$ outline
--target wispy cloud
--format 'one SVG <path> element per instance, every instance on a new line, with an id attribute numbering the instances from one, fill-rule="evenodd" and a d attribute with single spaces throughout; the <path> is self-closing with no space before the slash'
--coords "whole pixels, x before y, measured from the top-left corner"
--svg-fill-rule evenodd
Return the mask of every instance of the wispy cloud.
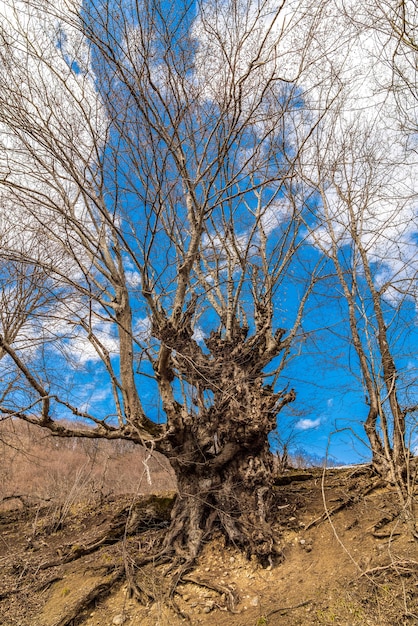
<path id="1" fill-rule="evenodd" d="M 322 188 L 323 207 L 340 248 L 350 242 L 353 227 L 372 263 L 377 261 L 380 266 L 376 279 L 378 286 L 391 282 L 396 283 L 396 289 L 386 289 L 385 297 L 392 300 L 403 297 L 403 290 L 413 296 L 413 281 L 418 270 L 416 247 L 418 204 L 418 160 L 416 154 L 416 137 L 409 131 L 405 114 L 418 116 L 417 102 L 412 89 L 405 97 L 404 107 L 399 107 L 400 88 L 393 73 L 392 60 L 399 57 L 397 38 L 386 37 L 383 44 L 378 25 L 367 12 L 367 3 L 330 0 L 326 11 L 313 0 L 303 0 L 301 4 L 311 9 L 305 13 L 311 21 L 313 12 L 321 12 L 315 39 L 309 43 L 306 73 L 300 76 L 307 106 L 323 115 L 301 158 L 303 172 L 318 189 Z M 314 234 L 313 241 L 327 249 L 331 240 L 329 229 L 325 222 Z M 302 17 L 295 37 L 300 43 L 305 40 L 308 25 Z"/>
<path id="2" fill-rule="evenodd" d="M 314 419 L 310 419 L 306 418 L 299 420 L 296 424 L 296 428 L 303 431 L 305 430 L 314 429 L 319 427 L 321 423 L 321 418 Z"/>

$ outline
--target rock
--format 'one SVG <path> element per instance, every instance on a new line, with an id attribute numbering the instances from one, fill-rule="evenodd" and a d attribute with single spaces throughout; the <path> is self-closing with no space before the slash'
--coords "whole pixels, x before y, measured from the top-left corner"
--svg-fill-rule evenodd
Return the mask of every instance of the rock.
<path id="1" fill-rule="evenodd" d="M 203 608 L 203 613 L 209 613 L 213 610 L 215 606 L 215 602 L 213 601 L 208 601 Z"/>
<path id="2" fill-rule="evenodd" d="M 118 614 L 120 615 L 117 615 L 113 618 L 112 623 L 113 626 L 120 626 L 124 624 L 126 620 L 126 617 L 122 614 Z"/>
<path id="3" fill-rule="evenodd" d="M 253 596 L 255 597 L 251 598 L 250 603 L 251 606 L 258 606 L 260 601 L 258 596 Z"/>

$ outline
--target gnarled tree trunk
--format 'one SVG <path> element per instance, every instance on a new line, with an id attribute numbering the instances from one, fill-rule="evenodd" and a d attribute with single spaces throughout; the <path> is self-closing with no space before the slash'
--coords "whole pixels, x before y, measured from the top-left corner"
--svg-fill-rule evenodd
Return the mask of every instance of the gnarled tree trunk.
<path id="1" fill-rule="evenodd" d="M 236 328 L 232 340 L 227 340 L 219 333 L 212 333 L 206 344 L 209 352 L 204 352 L 187 332 L 176 333 L 167 326 L 158 333 L 177 350 L 170 355 L 170 363 L 188 384 L 195 395 L 190 406 L 173 402 L 172 396 L 167 398 L 167 380 L 162 387 L 168 415 L 168 431 L 159 448 L 168 457 L 177 477 L 179 494 L 172 513 L 172 523 L 165 539 L 165 546 L 190 559 L 197 557 L 203 539 L 216 527 L 220 528 L 229 541 L 244 548 L 248 556 L 256 555 L 260 561 L 267 564 L 277 552 L 269 518 L 273 496 L 272 485 L 273 458 L 269 448 L 268 435 L 276 426 L 276 416 L 282 407 L 296 398 L 293 390 L 276 393 L 267 385 L 263 384 L 262 371 L 273 340 L 277 354 L 281 349 L 282 330 L 267 342 L 263 333 L 247 338 L 247 328 Z"/>
<path id="2" fill-rule="evenodd" d="M 170 460 L 178 478 L 179 496 L 172 511 L 172 524 L 165 541 L 166 546 L 172 546 L 179 553 L 193 559 L 197 556 L 204 538 L 216 527 L 220 528 L 230 542 L 244 548 L 248 556 L 256 555 L 262 563 L 269 563 L 276 552 L 271 526 L 268 519 L 272 495 L 271 486 L 272 471 L 271 455 L 266 445 L 259 446 L 254 455 L 250 450 L 240 447 L 237 442 L 226 444 L 219 456 L 212 459 L 197 458 L 188 464 L 172 456 Z M 196 443 L 193 434 L 188 432 L 185 439 L 190 443 Z M 185 442 L 185 448 L 190 447 Z"/>

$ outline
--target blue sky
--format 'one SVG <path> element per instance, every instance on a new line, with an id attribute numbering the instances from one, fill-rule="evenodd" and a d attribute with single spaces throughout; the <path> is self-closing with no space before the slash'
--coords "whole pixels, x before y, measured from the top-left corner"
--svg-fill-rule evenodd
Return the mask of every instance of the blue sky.
<path id="1" fill-rule="evenodd" d="M 321 32 L 326 34 L 318 63 L 316 45 L 309 46 L 306 67 L 295 93 L 302 96 L 293 112 L 296 133 L 303 133 L 313 111 L 323 111 L 332 93 L 335 103 L 311 144 L 307 141 L 300 155 L 301 181 L 298 192 L 317 193 L 315 206 L 308 206 L 318 220 L 316 236 L 305 241 L 304 258 L 285 277 L 275 295 L 276 325 L 291 328 L 305 280 L 330 239 L 324 212 L 328 203 L 334 221 L 341 253 L 350 264 L 349 222 L 342 198 L 349 182 L 355 210 L 363 215 L 364 241 L 373 264 L 376 284 L 394 283 L 395 287 L 386 291 L 385 314 L 394 355 L 400 370 L 400 387 L 408 393 L 410 403 L 416 402 L 417 337 L 416 316 L 416 264 L 418 173 L 414 135 L 405 132 L 395 96 L 379 87 L 393 78 L 387 74 L 392 45 L 381 51 L 389 57 L 378 59 L 375 32 L 358 29 L 339 0 L 331 3 L 339 20 L 327 15 Z M 316 296 L 308 303 L 293 352 L 294 356 L 281 375 L 276 387 L 294 386 L 298 399 L 279 415 L 279 427 L 292 438 L 295 446 L 322 457 L 326 453 L 339 462 L 359 461 L 369 456 L 361 425 L 368 413 L 357 360 L 347 331 L 347 312 L 338 283 L 330 278 L 318 283 Z M 185 245 L 190 241 L 184 198 L 185 179 L 179 182 L 175 154 L 160 133 L 142 133 L 141 122 L 126 115 L 127 108 L 108 107 L 107 113 L 118 111 L 120 126 L 110 134 L 101 154 L 106 170 L 96 189 L 103 183 L 108 214 L 124 210 L 126 219 L 116 218 L 132 251 L 123 258 L 134 314 L 134 334 L 138 341 L 138 388 L 146 412 L 155 419 L 162 419 L 156 386 L 140 344 L 148 342 L 149 322 L 135 257 L 142 261 L 144 241 L 150 242 L 155 235 L 149 230 L 144 237 L 146 218 L 162 198 L 153 175 L 159 156 L 168 155 L 162 170 L 167 216 L 176 224 L 175 237 L 181 236 Z M 193 101 L 198 115 L 184 120 L 177 130 L 184 134 L 184 153 L 193 177 L 207 141 L 216 148 L 219 109 L 216 100 L 229 81 L 225 54 L 236 58 L 234 81 L 245 87 L 239 104 L 244 112 L 251 110 L 251 103 L 263 90 L 265 73 L 271 71 L 271 58 L 256 58 L 264 69 L 255 74 L 255 83 L 244 81 L 249 60 L 263 30 L 272 27 L 269 51 L 277 54 L 280 75 L 289 81 L 299 60 L 289 41 L 304 41 L 309 30 L 286 3 L 283 20 L 274 25 L 275 5 L 269 2 L 259 30 L 253 30 L 238 53 L 230 30 L 234 24 L 238 40 L 245 22 L 235 22 L 222 2 L 223 50 L 196 21 L 193 32 L 194 68 L 190 63 L 185 83 L 199 93 Z M 44 348 L 32 360 L 48 372 L 49 381 L 83 411 L 93 407 L 110 418 L 115 412 L 108 375 L 82 327 L 83 315 L 62 306 L 53 321 L 39 317 L 22 335 L 21 345 L 33 340 L 40 327 L 48 338 Z M 50 51 L 52 60 L 43 79 L 57 89 L 35 91 L 41 119 L 55 97 L 63 110 L 72 110 L 73 116 L 52 115 L 58 135 L 71 135 L 75 123 L 81 149 L 90 150 L 101 131 L 102 113 L 96 91 L 101 64 L 95 54 L 89 57 L 76 34 L 58 29 Z M 219 205 L 213 199 L 212 218 L 202 242 L 202 254 L 221 253 L 232 241 L 245 249 L 255 214 L 244 205 L 255 201 L 256 195 L 242 193 L 241 204 L 235 204 L 234 193 L 241 193 L 239 185 L 223 190 L 222 172 L 216 181 Z M 176 278 L 175 267 L 170 265 L 177 253 L 169 236 L 160 229 L 151 252 L 156 288 L 161 290 L 161 303 L 169 305 Z M 238 164 L 257 150 L 260 134 L 270 127 L 265 114 L 282 105 L 286 97 L 273 89 L 260 107 L 261 115 L 229 148 L 229 161 Z M 276 246 L 294 198 L 288 198 L 287 214 L 284 189 L 277 182 L 264 189 L 264 212 L 260 221 L 269 239 L 268 253 Z M 110 353 L 114 371 L 118 374 L 117 333 L 106 306 L 91 309 L 96 337 Z M 368 299 L 358 302 L 360 333 L 375 349 L 374 323 Z M 161 93 L 167 94 L 162 67 L 163 47 L 153 41 L 151 72 Z M 25 179 L 29 198 L 35 183 L 33 161 L 39 153 L 35 149 L 16 175 L 19 184 Z M 121 89 L 115 72 L 102 83 L 103 95 L 111 84 L 115 103 L 130 103 L 130 89 Z M 283 150 L 278 148 L 272 159 L 265 160 L 260 177 L 270 175 L 277 165 L 283 166 Z M 176 62 L 187 65 L 190 39 L 178 39 L 170 52 L 184 50 Z M 216 316 L 209 309 L 198 322 L 197 334 L 209 332 Z M 39 79 L 46 66 L 37 59 L 27 68 L 28 80 Z M 285 25 L 284 17 L 294 23 L 276 49 L 274 28 Z M 228 214 L 237 218 L 235 240 L 225 236 Z M 123 57 L 127 42 L 135 53 L 135 22 L 119 51 Z M 52 68 L 65 77 L 66 90 L 55 84 Z M 333 83 L 327 60 L 331 60 L 342 81 Z M 260 243 L 260 235 L 252 233 L 249 259 Z M 26 221 L 25 197 L 22 203 L 23 219 L 13 217 L 18 231 Z M 201 2 L 209 24 L 213 14 L 211 2 Z M 85 109 L 97 114 L 91 129 L 85 121 Z M 121 38 L 126 35 L 117 13 L 113 23 Z M 245 168 L 239 173 L 242 190 L 250 179 Z M 160 116 L 175 139 L 175 132 L 169 128 L 170 109 Z M 198 138 L 196 153 L 187 133 L 192 129 Z M 363 303 L 371 325 L 365 327 L 360 314 Z M 118 130 L 130 127 L 132 134 L 119 141 Z M 398 290 L 407 284 L 410 291 L 403 302 Z M 203 183 L 197 186 L 199 201 L 206 195 Z M 151 136 L 155 155 L 143 147 Z M 176 6 L 170 3 L 172 21 L 177 22 Z M 242 296 L 252 301 L 248 283 Z M 162 108 L 157 95 L 149 104 Z M 55 181 L 47 180 L 46 198 Z M 280 145 L 281 135 L 268 134 Z M 209 151 L 202 164 L 211 163 Z M 312 163 L 322 163 L 319 174 Z M 32 42 L 41 42 L 34 30 Z M 72 89 L 77 97 L 66 101 Z M 106 279 L 96 273 L 105 288 Z M 93 59 L 93 74 L 87 64 Z M 195 12 L 191 8 L 187 25 Z M 205 289 L 196 287 L 200 297 Z"/>

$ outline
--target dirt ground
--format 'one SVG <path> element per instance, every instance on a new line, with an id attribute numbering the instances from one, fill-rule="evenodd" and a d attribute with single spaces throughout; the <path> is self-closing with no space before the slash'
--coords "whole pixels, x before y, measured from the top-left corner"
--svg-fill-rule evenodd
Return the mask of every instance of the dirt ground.
<path id="1" fill-rule="evenodd" d="M 277 491 L 276 530 L 282 549 L 281 561 L 263 569 L 232 546 L 225 546 L 220 535 L 206 544 L 195 568 L 176 589 L 172 606 L 164 600 L 166 588 L 165 565 L 157 562 L 136 569 L 135 558 L 168 523 L 172 493 L 136 498 L 121 495 L 105 498 L 99 503 L 78 503 L 58 512 L 50 506 L 28 504 L 18 499 L 5 501 L 0 512 L 0 625 L 5 626 L 176 626 L 181 624 L 247 626 L 309 626 L 327 624 L 350 626 L 389 626 L 418 624 L 418 546 L 408 535 L 397 510 L 396 494 L 364 471 L 352 469 L 291 471 L 278 479 Z M 128 592 L 126 573 L 142 593 L 143 605 Z"/>

